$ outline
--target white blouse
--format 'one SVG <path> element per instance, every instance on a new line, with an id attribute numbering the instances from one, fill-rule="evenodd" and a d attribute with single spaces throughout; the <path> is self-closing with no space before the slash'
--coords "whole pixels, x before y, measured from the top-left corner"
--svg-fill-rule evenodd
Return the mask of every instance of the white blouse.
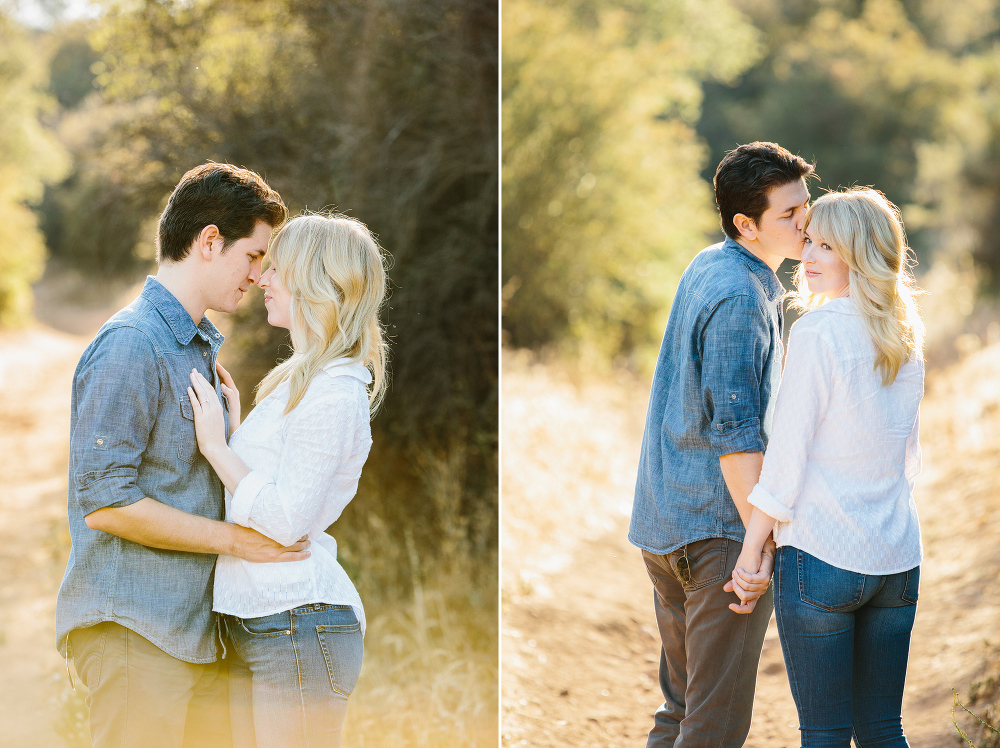
<path id="1" fill-rule="evenodd" d="M 225 494 L 227 520 L 256 530 L 286 546 L 307 534 L 311 541 L 311 557 L 299 562 L 256 563 L 225 555 L 218 556 L 214 586 L 214 610 L 244 618 L 265 616 L 310 603 L 351 604 L 364 631 L 364 611 L 358 592 L 338 562 L 336 540 L 324 531 L 335 522 L 355 495 L 361 471 L 372 444 L 367 389 L 372 377 L 365 365 L 338 358 L 313 379 L 299 404 L 288 415 L 283 414 L 290 392 L 286 381 L 259 402 L 230 439 L 230 447 L 252 471 L 241 480 L 234 495 Z"/>
<path id="2" fill-rule="evenodd" d="M 851 299 L 837 298 L 804 315 L 791 329 L 786 363 L 776 398 L 775 415 L 759 481 L 749 496 L 749 502 L 777 520 L 774 535 L 777 546 L 793 546 L 839 568 L 860 573 L 886 575 L 917 567 L 922 558 L 922 545 L 913 489 L 921 458 L 918 440 L 918 407 L 923 394 L 924 365 L 915 357 L 902 366 L 893 384 L 883 387 L 880 370 L 874 370 L 875 348 Z"/>

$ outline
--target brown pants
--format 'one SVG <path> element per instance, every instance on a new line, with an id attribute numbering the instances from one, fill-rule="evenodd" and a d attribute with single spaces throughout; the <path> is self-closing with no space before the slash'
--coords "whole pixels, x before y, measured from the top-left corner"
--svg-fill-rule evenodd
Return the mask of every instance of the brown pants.
<path id="1" fill-rule="evenodd" d="M 232 748 L 228 706 L 228 690 L 224 665 L 218 662 L 205 665 L 187 663 L 168 655 L 135 632 L 115 623 L 105 622 L 92 627 L 71 631 L 70 639 L 75 669 L 88 690 L 87 703 L 90 710 L 90 731 L 94 748 Z"/>
<path id="2" fill-rule="evenodd" d="M 739 598 L 722 590 L 732 573 L 743 545 L 739 542 L 721 538 L 710 538 L 689 544 L 669 554 L 658 555 L 643 551 L 643 558 L 654 587 L 654 607 L 662 644 L 658 678 L 665 701 L 654 715 L 654 725 L 647 739 L 647 748 L 740 748 L 749 734 L 757 672 L 763 640 L 773 608 L 773 593 L 770 587 L 750 615 L 735 614 L 727 606 Z"/>

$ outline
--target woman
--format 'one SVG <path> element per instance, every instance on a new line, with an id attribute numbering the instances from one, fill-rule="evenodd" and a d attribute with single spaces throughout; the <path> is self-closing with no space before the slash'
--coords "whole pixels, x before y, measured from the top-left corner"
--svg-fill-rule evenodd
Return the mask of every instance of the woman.
<path id="1" fill-rule="evenodd" d="M 809 311 L 792 327 L 774 422 L 759 481 L 748 498 L 754 507 L 732 583 L 743 604 L 730 606 L 741 613 L 760 593 L 745 577 L 759 569 L 762 546 L 772 531 L 778 548 L 774 572 L 776 617 L 789 680 L 799 715 L 802 747 L 849 746 L 853 736 L 858 746 L 908 746 L 901 725 L 901 707 L 910 636 L 915 614 L 922 548 L 912 485 L 919 470 L 918 407 L 923 393 L 922 324 L 913 300 L 904 233 L 897 209 L 878 191 L 860 188 L 823 195 L 810 209 L 805 220 L 803 256 L 796 277 L 798 307 Z"/>
<path id="2" fill-rule="evenodd" d="M 265 377 L 258 388 L 256 406 L 239 427 L 239 396 L 229 375 L 220 370 L 235 432 L 226 444 L 223 408 L 210 383 L 194 371 L 189 395 L 201 405 L 194 409 L 199 447 L 226 486 L 226 519 L 254 529 L 287 546 L 306 535 L 312 541 L 310 558 L 294 563 L 258 564 L 220 555 L 215 573 L 214 609 L 222 614 L 230 651 L 230 698 L 235 746 L 338 746 L 348 698 L 359 678 L 365 617 L 359 595 L 336 559 L 336 540 L 324 533 L 352 499 L 371 444 L 370 415 L 379 402 L 385 386 L 385 347 L 378 317 L 385 293 L 385 275 L 380 247 L 362 222 L 343 216 L 303 215 L 292 220 L 277 233 L 270 250 L 271 266 L 260 280 L 270 325 L 290 329 L 294 354 Z"/>

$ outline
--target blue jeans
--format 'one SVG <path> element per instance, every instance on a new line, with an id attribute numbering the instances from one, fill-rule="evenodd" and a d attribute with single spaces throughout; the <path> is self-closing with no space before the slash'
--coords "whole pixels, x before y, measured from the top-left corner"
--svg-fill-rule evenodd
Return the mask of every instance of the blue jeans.
<path id="1" fill-rule="evenodd" d="M 224 615 L 229 647 L 230 697 L 233 743 L 236 748 L 270 748 L 316 746 L 335 748 L 340 745 L 341 728 L 346 714 L 348 699 L 357 682 L 362 665 L 363 641 L 360 625 L 352 608 L 346 605 L 310 604 L 276 614 L 250 619 Z"/>
<path id="2" fill-rule="evenodd" d="M 857 747 L 907 748 L 901 722 L 901 709 L 911 632 L 915 615 L 919 581 L 919 567 L 891 575 L 867 575 L 839 569 L 795 548 L 786 546 L 778 549 L 774 576 L 776 617 L 791 690 L 798 710 L 802 748 L 850 747 L 852 736 Z"/>

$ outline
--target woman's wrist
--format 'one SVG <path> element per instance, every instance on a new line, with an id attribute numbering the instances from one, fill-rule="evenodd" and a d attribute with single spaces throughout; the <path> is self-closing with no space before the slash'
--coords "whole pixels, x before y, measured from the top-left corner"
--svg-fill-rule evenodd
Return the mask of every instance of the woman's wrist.
<path id="1" fill-rule="evenodd" d="M 214 468 L 218 468 L 226 453 L 231 451 L 227 443 L 223 441 L 219 441 L 208 444 L 202 452 L 206 459 Z"/>

